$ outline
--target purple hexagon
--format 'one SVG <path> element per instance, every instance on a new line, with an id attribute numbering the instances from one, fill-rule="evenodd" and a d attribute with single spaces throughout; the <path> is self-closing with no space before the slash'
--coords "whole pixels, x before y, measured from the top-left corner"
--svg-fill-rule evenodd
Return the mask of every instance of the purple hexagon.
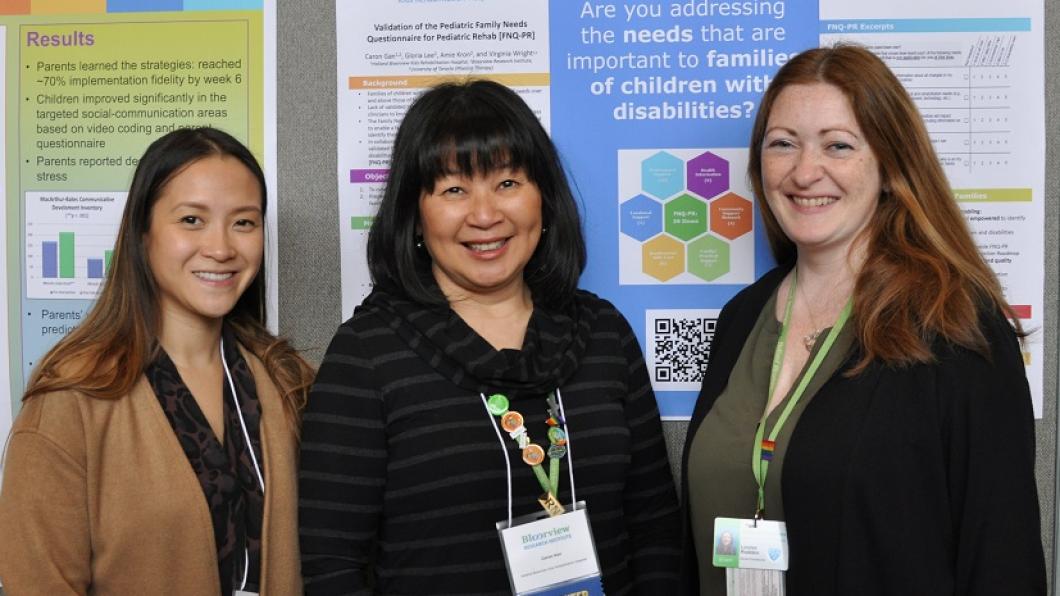
<path id="1" fill-rule="evenodd" d="M 729 162 L 723 158 L 711 152 L 705 152 L 687 162 L 687 188 L 705 199 L 709 199 L 727 191 L 729 187 Z"/>

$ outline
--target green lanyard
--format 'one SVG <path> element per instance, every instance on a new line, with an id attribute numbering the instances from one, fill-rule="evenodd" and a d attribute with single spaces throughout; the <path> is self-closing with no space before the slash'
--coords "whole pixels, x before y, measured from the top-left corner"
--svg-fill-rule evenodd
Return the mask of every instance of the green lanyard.
<path id="1" fill-rule="evenodd" d="M 760 519 L 764 514 L 765 497 L 764 488 L 769 466 L 775 445 L 775 440 L 800 399 L 806 388 L 835 342 L 842 328 L 850 317 L 852 309 L 852 299 L 849 299 L 810 364 L 800 378 L 788 401 L 769 434 L 768 440 L 764 440 L 765 427 L 769 412 L 768 403 L 772 398 L 783 361 L 788 330 L 797 284 L 797 273 L 793 271 L 792 280 L 787 299 L 781 332 L 774 352 L 766 407 L 757 426 L 753 447 L 752 460 L 752 469 L 758 488 L 757 504 L 755 518 Z"/>
<path id="2" fill-rule="evenodd" d="M 504 394 L 493 394 L 488 399 L 482 394 L 482 399 L 489 413 L 501 419 L 500 425 L 516 443 L 521 450 L 523 462 L 531 467 L 546 496 L 557 497 L 558 493 L 560 460 L 568 453 L 568 441 L 565 422 L 560 405 L 555 393 L 550 393 L 546 400 L 549 415 L 546 421 L 548 428 L 547 434 L 550 444 L 547 452 L 539 445 L 531 441 L 524 425 L 524 417 L 519 412 L 509 409 L 509 401 Z M 550 464 L 549 474 L 546 475 L 541 464 L 547 454 Z"/>

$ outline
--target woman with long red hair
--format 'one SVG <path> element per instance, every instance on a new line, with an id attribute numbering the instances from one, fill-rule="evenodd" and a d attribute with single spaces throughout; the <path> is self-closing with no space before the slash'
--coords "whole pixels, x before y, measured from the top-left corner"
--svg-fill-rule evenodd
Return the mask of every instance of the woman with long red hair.
<path id="1" fill-rule="evenodd" d="M 981 257 L 958 208 L 914 103 L 885 64 L 868 50 L 853 45 L 805 51 L 780 69 L 763 98 L 753 129 L 748 171 L 778 267 L 733 298 L 720 314 L 707 371 L 690 426 L 683 456 L 687 594 L 726 594 L 726 579 L 786 585 L 788 595 L 1040 594 L 1046 587 L 1034 471 L 1034 433 L 1031 401 L 1019 342 L 1022 332 L 994 274 Z M 762 537 L 743 533 L 739 556 L 728 557 L 714 548 L 720 529 L 749 527 L 774 533 L 777 560 L 788 552 L 787 572 L 750 570 L 746 555 Z"/>

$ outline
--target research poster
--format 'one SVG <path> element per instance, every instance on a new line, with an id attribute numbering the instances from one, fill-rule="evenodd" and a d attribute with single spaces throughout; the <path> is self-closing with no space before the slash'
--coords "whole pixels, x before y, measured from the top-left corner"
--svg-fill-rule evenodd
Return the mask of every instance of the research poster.
<path id="1" fill-rule="evenodd" d="M 338 74 L 338 188 L 342 282 L 342 312 L 347 318 L 371 288 L 365 256 L 367 234 L 383 192 L 394 135 L 408 106 L 425 88 L 448 79 L 461 79 L 469 75 L 487 77 L 508 85 L 520 93 L 548 129 L 550 116 L 548 32 L 548 4 L 540 1 L 481 0 L 474 2 L 401 2 L 361 3 L 336 1 Z"/>
<path id="2" fill-rule="evenodd" d="M 270 188 L 267 262 L 275 263 L 275 80 L 275 3 L 258 0 L 24 0 L 0 6 L 0 22 L 5 112 L 0 124 L 5 132 L 0 174 L 5 195 L 5 255 L 7 267 L 2 296 L 6 304 L 3 380 L 11 401 L 0 404 L 0 436 L 5 436 L 30 372 L 43 354 L 85 317 L 109 272 L 114 242 L 132 174 L 140 155 L 153 140 L 178 127 L 210 125 L 227 131 L 248 145 L 265 167 Z M 270 272 L 270 306 L 275 313 L 275 273 Z"/>
<path id="3" fill-rule="evenodd" d="M 10 341 L 0 341 L 0 389 L 11 386 L 9 347 Z M 0 437 L 6 438 L 12 421 L 13 409 L 9 400 L 0 399 Z M 1 275 L 0 280 L 0 313 L 8 314 L 8 275 Z M 6 144 L 0 144 L 0 188 L 6 188 Z M 6 44 L 0 43 L 0 80 L 6 80 Z M 0 242 L 0 261 L 11 272 L 11 264 L 6 242 Z M 0 316 L 0 337 L 10 338 L 10 331 L 7 316 Z M 7 221 L 9 209 L 0 209 L 0 230 L 8 230 Z M 6 118 L 0 118 L 0 138 L 6 138 Z M 6 39 L 6 26 L 0 24 L 0 40 Z M 0 106 L 6 105 L 7 100 L 5 94 L 0 94 Z M 0 459 L 0 470 L 3 466 L 2 459 Z M 7 113 L 3 109 L 0 113 Z"/>
<path id="4" fill-rule="evenodd" d="M 1025 329 L 1034 330 L 1024 354 L 1037 417 L 1042 412 L 1044 156 L 1043 2 L 1036 0 L 1006 2 L 821 0 L 817 2 L 693 0 L 633 1 L 386 0 L 363 6 L 337 1 L 338 188 L 342 258 L 342 307 L 347 318 L 371 288 L 365 260 L 365 239 L 387 178 L 390 144 L 405 109 L 424 88 L 447 78 L 483 77 L 509 84 L 534 108 L 559 147 L 581 203 L 590 260 L 581 285 L 615 303 L 637 331 L 664 419 L 689 418 L 709 354 L 718 312 L 732 296 L 774 266 L 746 174 L 748 138 L 760 97 L 778 68 L 803 49 L 845 41 L 868 46 L 891 66 L 917 103 L 962 210 L 985 258 L 994 268 Z"/>
<path id="5" fill-rule="evenodd" d="M 926 12 L 911 0 L 870 7 L 834 0 L 823 0 L 821 35 L 822 45 L 845 41 L 865 45 L 884 59 L 907 88 L 919 108 L 958 202 L 982 255 L 995 272 L 1024 329 L 1033 332 L 1026 340 L 1024 354 L 1036 417 L 1042 417 L 1044 343 L 1044 175 L 1045 171 L 1044 106 L 1043 3 L 1024 0 L 999 5 L 983 2 L 954 5 L 952 10 Z"/>

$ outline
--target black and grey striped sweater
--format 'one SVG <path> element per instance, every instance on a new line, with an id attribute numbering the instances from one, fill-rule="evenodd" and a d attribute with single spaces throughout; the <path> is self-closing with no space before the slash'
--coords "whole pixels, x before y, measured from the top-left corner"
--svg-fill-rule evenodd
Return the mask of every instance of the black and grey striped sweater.
<path id="1" fill-rule="evenodd" d="M 679 559 L 678 509 L 656 405 L 637 340 L 625 319 L 609 302 L 579 290 L 568 313 L 534 309 L 522 350 L 495 350 L 448 308 L 429 309 L 376 290 L 337 331 L 324 359 L 305 412 L 302 435 L 299 509 L 302 559 L 307 594 L 508 594 L 510 590 L 495 523 L 507 517 L 507 471 L 501 445 L 479 394 L 506 393 L 513 409 L 523 412 L 531 439 L 545 445 L 545 394 L 559 386 L 567 415 L 577 499 L 586 500 L 607 594 L 668 594 L 674 590 Z M 515 516 L 535 512 L 541 490 L 530 468 L 521 462 L 517 447 L 505 436 L 512 467 Z M 569 504 L 571 487 L 565 458 L 558 499 Z"/>

